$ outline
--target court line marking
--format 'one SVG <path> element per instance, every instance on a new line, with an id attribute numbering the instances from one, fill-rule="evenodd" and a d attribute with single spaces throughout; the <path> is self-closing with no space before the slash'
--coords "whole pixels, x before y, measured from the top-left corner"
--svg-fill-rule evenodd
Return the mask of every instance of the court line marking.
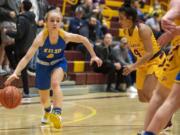
<path id="1" fill-rule="evenodd" d="M 92 108 L 94 107 L 88 106 L 78 104 L 76 105 L 82 107 L 80 108 L 85 108 L 91 111 L 88 115 L 85 116 L 78 119 L 73 120 L 71 121 L 63 122 L 63 124 L 69 124 L 79 122 L 90 118 L 96 115 L 97 113 L 96 109 Z"/>
<path id="2" fill-rule="evenodd" d="M 82 108 L 87 108 L 85 109 L 90 110 L 90 113 L 89 114 L 77 119 L 71 121 L 63 122 L 63 125 L 70 124 L 82 121 L 90 118 L 96 115 L 97 113 L 96 109 L 92 108 L 94 107 L 88 106 L 87 106 L 75 103 L 76 105 Z M 12 116 L 21 116 L 25 117 L 27 115 L 23 114 L 7 114 L 11 117 Z M 34 116 L 31 118 L 32 120 L 36 118 L 40 118 L 42 117 L 32 114 L 28 116 Z M 0 129 L 0 130 L 4 130 L 2 129 Z"/>
<path id="3" fill-rule="evenodd" d="M 68 99 L 64 99 L 64 102 L 75 101 L 87 100 L 100 99 L 114 98 L 119 98 L 123 97 L 121 98 L 125 97 L 129 97 L 126 95 L 118 95 L 116 96 L 104 96 L 92 97 L 82 98 Z M 22 102 L 21 105 L 25 105 L 38 104 L 41 102 L 37 101 L 33 101 L 35 102 L 31 101 L 33 102 Z"/>

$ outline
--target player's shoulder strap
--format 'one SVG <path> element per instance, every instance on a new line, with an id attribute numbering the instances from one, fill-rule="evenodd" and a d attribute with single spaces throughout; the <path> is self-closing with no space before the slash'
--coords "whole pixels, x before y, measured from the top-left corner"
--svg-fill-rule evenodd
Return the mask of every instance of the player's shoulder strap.
<path id="1" fill-rule="evenodd" d="M 60 28 L 58 31 L 59 36 L 64 40 L 65 35 L 65 31 L 64 30 Z"/>
<path id="2" fill-rule="evenodd" d="M 44 42 L 47 38 L 49 34 L 47 28 L 45 28 L 42 30 L 43 34 L 42 32 L 43 36 L 43 40 Z"/>

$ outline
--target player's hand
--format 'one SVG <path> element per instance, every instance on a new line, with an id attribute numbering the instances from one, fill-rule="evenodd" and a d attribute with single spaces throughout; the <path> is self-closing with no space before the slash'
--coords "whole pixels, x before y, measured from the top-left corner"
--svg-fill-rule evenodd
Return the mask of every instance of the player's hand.
<path id="1" fill-rule="evenodd" d="M 157 39 L 158 44 L 163 47 L 163 46 L 168 44 L 173 38 L 173 35 L 169 32 L 167 32 L 163 34 Z"/>
<path id="2" fill-rule="evenodd" d="M 96 57 L 92 57 L 90 61 L 90 65 L 94 64 L 93 63 L 93 62 L 97 62 L 96 63 L 99 68 L 102 64 L 102 61 L 99 57 L 95 56 Z"/>
<path id="3" fill-rule="evenodd" d="M 16 13 L 13 11 L 12 10 L 9 14 L 11 18 L 15 18 L 16 17 Z"/>
<path id="4" fill-rule="evenodd" d="M 164 18 L 162 18 L 161 23 L 162 29 L 166 31 L 167 32 L 172 32 L 176 30 L 176 24 L 175 23 Z"/>
<path id="5" fill-rule="evenodd" d="M 116 69 L 116 70 L 120 70 L 121 68 L 121 64 L 119 63 L 114 63 L 114 65 Z"/>
<path id="6" fill-rule="evenodd" d="M 133 64 L 129 65 L 128 65 L 124 67 L 123 71 L 123 75 L 127 76 L 128 75 L 133 71 L 136 70 L 136 69 Z"/>
<path id="7" fill-rule="evenodd" d="M 18 79 L 20 78 L 14 73 L 8 77 L 4 84 L 6 85 L 4 86 L 7 86 L 11 84 L 13 80 Z"/>

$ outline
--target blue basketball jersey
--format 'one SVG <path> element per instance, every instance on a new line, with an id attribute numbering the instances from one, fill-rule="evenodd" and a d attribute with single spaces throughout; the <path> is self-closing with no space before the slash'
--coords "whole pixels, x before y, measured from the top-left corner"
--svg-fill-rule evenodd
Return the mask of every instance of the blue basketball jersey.
<path id="1" fill-rule="evenodd" d="M 51 44 L 49 37 L 48 31 L 45 28 L 43 31 L 44 44 L 43 46 L 39 48 L 39 51 L 36 66 L 36 87 L 40 89 L 41 90 L 46 90 L 50 89 L 51 85 L 51 77 L 52 73 L 55 69 L 59 68 L 63 69 L 63 70 L 66 75 L 67 69 L 67 61 L 64 55 L 64 51 L 66 46 L 64 39 L 64 31 L 60 29 L 59 30 L 59 35 L 58 40 L 56 44 Z"/>
<path id="2" fill-rule="evenodd" d="M 38 58 L 43 61 L 47 61 L 48 62 L 59 59 L 64 57 L 64 51 L 66 46 L 65 42 L 63 38 L 64 38 L 64 31 L 60 29 L 59 30 L 59 35 L 58 40 L 56 44 L 52 44 L 50 41 L 48 33 L 46 29 L 45 28 L 43 35 L 44 33 L 44 44 L 43 46 L 39 48 Z"/>

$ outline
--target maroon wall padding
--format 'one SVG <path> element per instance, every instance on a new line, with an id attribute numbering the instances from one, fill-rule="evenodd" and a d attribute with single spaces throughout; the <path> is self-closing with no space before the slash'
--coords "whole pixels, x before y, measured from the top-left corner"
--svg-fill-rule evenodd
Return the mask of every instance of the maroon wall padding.
<path id="1" fill-rule="evenodd" d="M 68 73 L 71 72 L 73 72 L 74 68 L 74 64 L 73 61 L 68 61 Z"/>
<path id="2" fill-rule="evenodd" d="M 65 51 L 65 56 L 68 61 L 80 60 L 84 60 L 82 53 L 78 51 Z"/>
<path id="3" fill-rule="evenodd" d="M 93 70 L 92 66 L 91 66 L 89 61 L 85 61 L 85 72 L 93 72 Z"/>
<path id="4" fill-rule="evenodd" d="M 86 76 L 87 80 L 86 78 L 86 84 L 102 84 L 106 83 L 106 76 L 104 74 L 98 73 L 91 72 L 87 73 L 87 78 Z"/>
<path id="5" fill-rule="evenodd" d="M 76 83 L 76 85 L 85 85 L 86 83 L 86 73 L 69 73 L 68 75 L 70 79 L 70 80 L 74 80 Z"/>
<path id="6" fill-rule="evenodd" d="M 120 25 L 118 21 L 111 21 L 110 23 L 110 27 L 113 28 L 120 28 Z"/>
<path id="7" fill-rule="evenodd" d="M 107 80 L 107 75 L 100 73 L 96 73 L 96 84 L 106 84 Z"/>
<path id="8" fill-rule="evenodd" d="M 116 37 L 118 34 L 119 36 L 119 29 L 115 28 L 110 28 L 109 31 L 112 35 Z"/>
<path id="9" fill-rule="evenodd" d="M 119 17 L 112 17 L 111 21 L 119 22 L 117 21 L 119 21 Z"/>

